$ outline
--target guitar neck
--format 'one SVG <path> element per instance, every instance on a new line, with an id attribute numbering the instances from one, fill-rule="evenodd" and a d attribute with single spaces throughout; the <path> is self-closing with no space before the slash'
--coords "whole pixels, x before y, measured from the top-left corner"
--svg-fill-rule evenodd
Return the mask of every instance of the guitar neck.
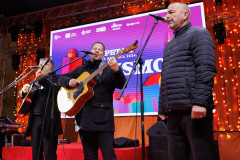
<path id="1" fill-rule="evenodd" d="M 83 84 L 85 84 L 89 82 L 90 80 L 96 76 L 108 66 L 108 63 L 107 62 L 104 64 L 99 68 L 95 71 L 88 77 L 83 81 Z M 116 59 L 124 53 L 123 50 L 124 52 L 124 49 L 122 50 L 113 57 Z"/>
<path id="2" fill-rule="evenodd" d="M 83 85 L 87 83 L 96 76 L 108 66 L 108 63 L 107 62 L 104 64 L 99 68 L 95 71 L 83 81 Z M 128 53 L 128 52 L 137 48 L 137 44 L 138 42 L 136 39 L 135 43 L 125 48 L 117 53 L 114 57 L 116 59 L 124 53 Z"/>

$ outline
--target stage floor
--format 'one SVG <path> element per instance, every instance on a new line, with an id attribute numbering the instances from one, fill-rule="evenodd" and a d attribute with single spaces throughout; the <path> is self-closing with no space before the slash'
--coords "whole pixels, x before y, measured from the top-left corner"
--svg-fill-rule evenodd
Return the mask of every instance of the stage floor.
<path id="1" fill-rule="evenodd" d="M 84 160 L 83 149 L 81 143 L 75 142 L 70 143 L 72 144 L 59 144 L 57 150 L 58 160 Z M 14 146 L 12 147 L 3 147 L 2 156 L 3 160 L 31 160 L 32 153 L 31 152 L 31 147 Z M 115 148 L 115 152 L 118 160 L 135 160 L 135 147 L 131 147 L 127 148 Z M 142 147 L 140 146 L 136 148 L 136 160 L 141 160 L 142 158 Z M 148 160 L 148 151 L 149 147 L 150 146 L 146 145 L 145 150 L 146 155 L 145 153 L 146 160 Z M 102 156 L 100 150 L 99 151 L 99 160 L 102 160 Z"/>

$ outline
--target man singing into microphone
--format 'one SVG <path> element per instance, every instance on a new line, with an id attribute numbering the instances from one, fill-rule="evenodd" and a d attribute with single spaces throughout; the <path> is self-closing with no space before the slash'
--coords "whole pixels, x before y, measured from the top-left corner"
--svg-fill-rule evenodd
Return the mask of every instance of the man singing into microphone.
<path id="1" fill-rule="evenodd" d="M 213 95 L 212 90 L 213 90 L 214 78 L 216 71 L 214 49 L 215 47 L 212 38 L 207 29 L 200 27 L 193 27 L 190 22 L 190 9 L 185 3 L 171 3 L 168 8 L 166 15 L 168 27 L 174 31 L 174 38 L 167 43 L 164 52 L 161 77 L 161 84 L 159 100 L 159 117 L 163 120 L 167 118 L 168 134 L 168 154 L 170 160 L 187 160 L 191 159 L 196 160 L 214 160 L 213 147 L 213 133 L 212 120 L 213 116 L 212 111 L 214 107 Z"/>
<path id="2" fill-rule="evenodd" d="M 28 124 L 26 131 L 25 136 L 31 136 L 32 154 L 32 160 L 57 160 L 57 153 L 56 155 L 58 140 L 58 135 L 62 134 L 62 127 L 61 122 L 60 113 L 57 106 L 57 94 L 60 86 L 54 83 L 54 79 L 50 76 L 42 79 L 37 83 L 33 86 L 32 90 L 35 90 L 31 106 L 29 119 Z M 41 58 L 39 63 L 40 69 L 36 73 L 36 78 L 40 78 L 53 70 L 54 64 L 52 60 L 47 61 L 47 58 Z M 23 98 L 25 97 L 28 91 L 30 86 L 29 84 L 25 84 L 20 92 L 20 97 Z M 44 156 L 42 155 L 44 151 Z"/>
<path id="3" fill-rule="evenodd" d="M 114 123 L 113 96 L 115 88 L 121 89 L 126 81 L 124 74 L 118 63 L 114 57 L 111 57 L 107 62 L 109 66 L 96 76 L 97 84 L 93 87 L 94 93 L 93 97 L 88 100 L 84 105 L 80 112 L 75 115 L 75 118 L 80 129 L 79 132 L 81 140 L 83 147 L 84 155 L 84 159 L 89 160 L 98 160 L 98 148 L 100 148 L 104 160 L 116 160 L 115 152 L 113 147 L 114 141 L 114 132 L 115 128 Z M 100 42 L 95 42 L 92 46 L 92 50 L 91 59 L 83 65 L 78 67 L 70 73 L 60 76 L 58 80 L 60 85 L 64 87 L 70 88 L 74 88 L 80 83 L 77 79 L 83 72 L 87 72 L 91 74 L 104 64 L 102 60 L 104 56 L 105 48 L 104 44 Z"/>

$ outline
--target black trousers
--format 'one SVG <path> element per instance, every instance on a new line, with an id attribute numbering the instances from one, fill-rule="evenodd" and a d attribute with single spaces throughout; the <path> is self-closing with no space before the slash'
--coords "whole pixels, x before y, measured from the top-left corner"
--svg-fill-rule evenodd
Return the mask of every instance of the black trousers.
<path id="1" fill-rule="evenodd" d="M 169 160 L 206 160 L 214 160 L 215 156 L 213 148 L 213 136 L 212 117 L 213 119 L 212 111 L 207 111 L 206 117 L 199 119 L 191 119 L 191 111 L 175 111 L 168 113 L 168 134 L 167 132 L 168 140 L 168 150 Z"/>
<path id="2" fill-rule="evenodd" d="M 113 132 L 109 132 L 91 131 L 86 131 L 80 130 L 79 132 L 83 147 L 84 155 L 84 160 L 98 160 L 98 148 L 100 148 L 103 158 L 103 160 L 115 160 L 117 159 L 115 153 L 113 145 L 114 145 L 114 134 Z"/>
<path id="3" fill-rule="evenodd" d="M 33 122 L 31 130 L 32 151 L 32 159 L 35 160 L 43 160 L 43 151 L 45 160 L 57 160 L 57 155 L 56 153 L 58 141 L 58 136 L 54 136 L 50 137 L 50 135 L 48 136 L 43 136 L 41 139 L 43 124 L 43 118 L 40 116 L 34 116 L 33 118 Z M 41 140 L 42 138 L 42 142 Z M 40 145 L 41 143 L 41 147 Z"/>

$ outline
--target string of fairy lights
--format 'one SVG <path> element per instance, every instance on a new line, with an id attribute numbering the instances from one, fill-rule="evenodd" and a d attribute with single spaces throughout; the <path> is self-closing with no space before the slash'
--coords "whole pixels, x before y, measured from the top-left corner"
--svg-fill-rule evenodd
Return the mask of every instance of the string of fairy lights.
<path id="1" fill-rule="evenodd" d="M 217 130 L 220 134 L 220 137 L 224 137 L 225 134 L 228 139 L 232 136 L 228 133 L 235 132 L 240 132 L 240 104 L 238 87 L 239 83 L 239 79 L 238 77 L 240 65 L 238 55 L 240 43 L 239 40 L 239 30 L 240 24 L 236 22 L 237 23 L 233 23 L 225 25 L 226 29 L 227 35 L 226 43 L 217 47 L 216 58 L 218 55 L 218 74 L 220 75 L 220 79 L 219 83 L 221 83 L 221 92 L 213 94 L 219 98 L 214 101 L 218 109 L 218 116 L 214 116 L 217 120 Z M 225 116 L 220 116 L 220 109 Z M 220 104 L 218 99 L 222 99 L 222 102 Z M 216 85 L 216 81 L 214 86 L 220 86 Z M 222 109 L 219 107 L 223 107 Z M 219 80 L 216 79 L 215 81 Z"/>
<path id="2" fill-rule="evenodd" d="M 29 33 L 26 33 L 23 28 L 19 32 L 18 36 L 17 45 L 18 55 L 19 53 L 20 57 L 19 62 L 20 60 L 19 68 L 16 72 L 16 75 L 22 74 L 22 73 L 27 67 L 28 66 L 36 66 L 37 64 L 36 60 L 37 56 L 36 52 L 38 48 L 43 46 L 45 45 L 47 45 L 42 43 L 43 36 L 39 37 L 36 37 L 33 32 Z M 16 92 L 14 94 L 15 97 L 17 102 L 15 106 L 15 111 L 13 112 L 15 116 L 16 116 L 19 109 L 21 105 L 22 101 L 22 100 L 19 95 L 19 93 L 24 84 L 28 83 L 34 80 L 35 76 L 34 72 L 33 74 L 31 74 L 18 83 L 17 86 Z M 26 130 L 28 115 L 26 115 L 26 116 L 22 118 L 16 117 L 15 123 L 20 123 L 22 124 L 22 128 L 19 128 L 19 132 L 23 132 Z M 30 69 L 28 70 L 26 70 L 26 72 L 30 71 Z"/>
<path id="3" fill-rule="evenodd" d="M 236 100 L 236 102 L 232 107 L 232 109 L 228 109 L 229 112 L 233 112 L 233 111 L 237 113 L 238 115 L 238 119 L 236 119 L 237 122 L 236 127 L 229 124 L 229 130 L 231 131 L 236 130 L 240 131 L 240 125 L 239 127 L 240 120 L 239 122 L 240 118 L 239 114 L 240 109 L 239 98 L 239 93 L 237 89 L 239 84 L 238 83 L 239 81 L 236 69 L 237 67 L 233 64 L 237 64 L 237 62 L 235 62 L 235 59 L 238 57 L 233 58 L 234 55 L 236 55 L 236 49 L 237 45 L 238 47 L 240 46 L 238 28 L 240 25 L 240 24 L 236 23 L 234 23 L 232 28 L 234 29 L 230 30 L 229 28 L 230 33 L 229 40 L 230 41 L 231 39 L 232 43 L 227 43 L 227 44 L 230 48 L 229 65 L 229 69 L 232 69 L 233 74 L 232 75 L 231 79 L 230 79 L 233 85 L 233 90 L 232 95 L 234 100 Z M 238 37 L 237 43 L 234 43 L 233 40 L 235 36 Z M 228 29 L 228 24 L 227 27 Z M 240 67 L 239 65 L 238 67 Z"/>
<path id="4" fill-rule="evenodd" d="M 216 111 L 214 115 L 213 127 L 217 137 L 223 138 L 230 139 L 233 132 L 240 132 L 240 112 L 239 89 L 238 85 L 239 81 L 239 77 L 238 79 L 240 65 L 239 58 L 238 54 L 240 50 L 239 49 L 240 44 L 239 39 L 239 15 L 240 11 L 239 7 L 239 2 L 234 0 L 225 1 L 219 0 L 204 0 L 204 7 L 206 18 L 206 25 L 211 34 L 216 21 L 217 23 L 221 20 L 225 24 L 226 34 L 226 38 L 225 43 L 219 45 L 215 39 L 215 47 L 216 45 L 215 54 L 217 71 L 217 75 L 214 79 L 214 100 L 216 108 Z M 219 38 L 224 37 L 222 34 Z M 221 32 L 225 32 L 222 29 Z"/>

